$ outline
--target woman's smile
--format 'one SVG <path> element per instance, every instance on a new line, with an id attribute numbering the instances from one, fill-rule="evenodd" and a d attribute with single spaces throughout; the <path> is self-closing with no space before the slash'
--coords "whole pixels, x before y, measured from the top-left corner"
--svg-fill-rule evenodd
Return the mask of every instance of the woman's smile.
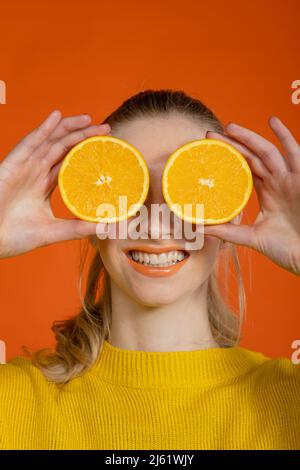
<path id="1" fill-rule="evenodd" d="M 137 271 L 147 276 L 156 277 L 166 276 L 174 274 L 185 264 L 190 255 L 187 251 L 176 246 L 162 247 L 139 246 L 125 249 L 123 251 L 129 264 Z"/>

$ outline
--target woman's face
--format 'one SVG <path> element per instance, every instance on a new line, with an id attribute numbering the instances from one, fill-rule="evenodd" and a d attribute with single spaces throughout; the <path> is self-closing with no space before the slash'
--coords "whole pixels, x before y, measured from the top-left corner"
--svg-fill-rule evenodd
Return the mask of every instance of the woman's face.
<path id="1" fill-rule="evenodd" d="M 129 296 L 139 303 L 145 306 L 161 306 L 175 302 L 182 297 L 192 293 L 201 287 L 208 278 L 212 271 L 220 248 L 220 239 L 204 235 L 204 243 L 201 249 L 185 251 L 186 243 L 192 240 L 174 238 L 174 223 L 165 224 L 162 217 L 151 219 L 151 207 L 155 204 L 166 204 L 162 192 L 162 175 L 165 164 L 171 153 L 184 144 L 192 140 L 204 138 L 208 129 L 205 124 L 202 125 L 188 118 L 174 114 L 160 117 L 146 117 L 137 119 L 112 129 L 111 135 L 125 140 L 137 148 L 145 159 L 148 166 L 150 177 L 150 185 L 148 195 L 144 204 L 148 211 L 148 229 L 147 238 L 131 239 L 130 221 L 139 217 L 139 213 L 127 220 L 127 239 L 118 236 L 120 226 L 123 222 L 116 223 L 117 239 L 107 238 L 103 240 L 97 238 L 96 242 L 104 265 L 112 281 Z M 163 267 L 155 266 L 151 263 L 164 263 Z M 160 259 L 155 257 L 162 255 Z"/>

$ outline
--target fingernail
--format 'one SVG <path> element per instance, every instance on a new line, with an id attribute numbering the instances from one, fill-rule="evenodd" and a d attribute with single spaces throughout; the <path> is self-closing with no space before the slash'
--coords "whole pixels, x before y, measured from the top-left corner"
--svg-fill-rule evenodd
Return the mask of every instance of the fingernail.
<path id="1" fill-rule="evenodd" d="M 238 124 L 237 124 L 233 122 L 229 122 L 226 126 L 226 128 L 229 126 L 239 127 Z"/>
<path id="2" fill-rule="evenodd" d="M 209 130 L 206 132 L 206 136 L 209 136 L 207 135 L 218 133 L 215 131 Z"/>
<path id="3" fill-rule="evenodd" d="M 277 116 L 273 115 L 271 117 L 270 115 L 269 122 L 270 123 L 272 123 L 273 119 L 274 120 L 280 121 L 280 120 Z"/>
<path id="4" fill-rule="evenodd" d="M 104 130 L 102 129 L 106 130 L 108 133 L 111 129 L 111 128 L 109 124 L 105 123 L 106 124 L 102 124 L 98 125 L 102 128 L 101 130 Z"/>
<path id="5" fill-rule="evenodd" d="M 51 114 L 54 116 L 56 116 L 57 114 L 57 116 L 61 114 L 60 110 L 56 109 L 54 110 L 53 110 Z"/>

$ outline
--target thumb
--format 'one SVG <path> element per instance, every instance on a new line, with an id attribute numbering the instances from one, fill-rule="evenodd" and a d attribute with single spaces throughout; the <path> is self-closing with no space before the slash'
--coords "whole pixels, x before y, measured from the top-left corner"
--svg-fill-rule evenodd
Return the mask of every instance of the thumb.
<path id="1" fill-rule="evenodd" d="M 248 225 L 237 225 L 230 223 L 223 223 L 225 224 L 212 225 L 204 227 L 204 234 L 214 236 L 223 240 L 229 242 L 254 248 L 254 238 L 253 227 Z"/>
<path id="2" fill-rule="evenodd" d="M 47 228 L 47 243 L 52 243 L 69 240 L 80 239 L 96 234 L 97 223 L 84 221 L 76 219 L 56 219 L 55 223 Z"/>

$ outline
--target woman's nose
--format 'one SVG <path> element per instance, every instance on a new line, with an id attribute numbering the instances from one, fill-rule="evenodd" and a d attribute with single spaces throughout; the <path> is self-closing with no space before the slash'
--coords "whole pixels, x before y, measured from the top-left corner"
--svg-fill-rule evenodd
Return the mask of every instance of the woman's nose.
<path id="1" fill-rule="evenodd" d="M 155 181 L 150 183 L 149 191 L 146 199 L 144 203 L 145 209 L 146 207 L 147 226 L 149 238 L 162 239 L 166 238 L 168 239 L 172 236 L 173 232 L 173 214 L 170 210 L 164 199 L 162 188 L 161 181 Z"/>
<path id="2" fill-rule="evenodd" d="M 153 204 L 161 204 L 165 203 L 164 196 L 163 197 L 162 187 L 161 183 L 156 183 L 155 185 L 150 182 L 148 194 L 146 199 L 144 203 L 145 206 L 149 207 Z"/>
<path id="3" fill-rule="evenodd" d="M 162 177 L 164 168 L 164 162 L 163 161 L 150 165 L 148 165 L 150 181 L 149 182 L 149 189 L 146 201 L 144 201 L 148 204 L 161 204 L 165 203 L 163 195 L 162 181 Z"/>

